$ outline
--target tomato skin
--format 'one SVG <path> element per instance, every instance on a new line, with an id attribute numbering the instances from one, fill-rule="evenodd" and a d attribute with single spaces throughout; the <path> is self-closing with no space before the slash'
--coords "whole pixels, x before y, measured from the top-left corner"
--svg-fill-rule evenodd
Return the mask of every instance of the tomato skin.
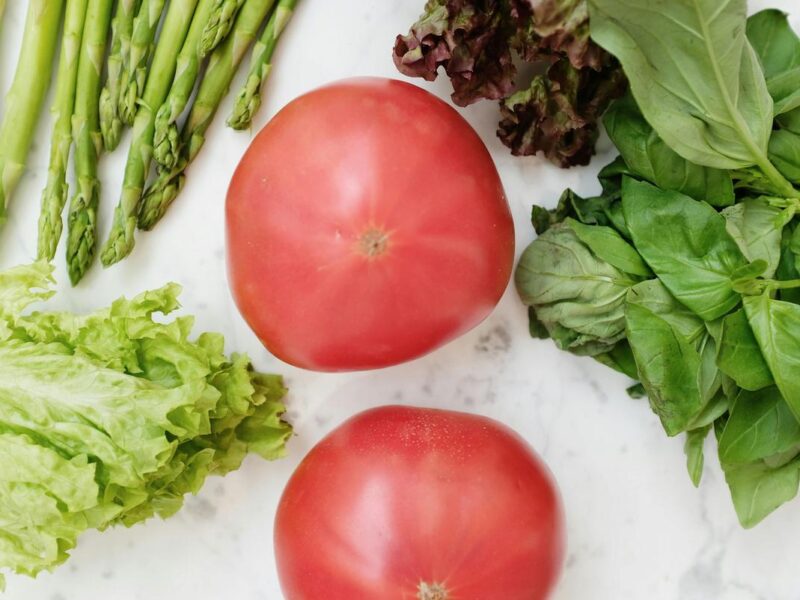
<path id="1" fill-rule="evenodd" d="M 428 599 L 419 592 L 421 584 L 445 586 L 447 600 L 544 600 L 557 581 L 563 558 L 564 528 L 560 497 L 547 470 L 519 435 L 488 418 L 447 411 L 391 406 L 360 413 L 338 428 L 311 450 L 290 479 L 280 502 L 275 522 L 275 550 L 280 581 L 286 600 L 350 600 L 354 599 L 409 600 Z"/>
<path id="2" fill-rule="evenodd" d="M 255 139 L 232 179 L 226 204 L 228 273 L 234 299 L 248 324 L 272 353 L 294 366 L 323 371 L 359 370 L 384 367 L 419 357 L 473 328 L 491 313 L 509 283 L 514 257 L 513 223 L 500 179 L 486 147 L 475 132 L 452 107 L 418 87 L 398 81 L 370 78 L 341 81 L 299 97 L 280 111 Z"/>

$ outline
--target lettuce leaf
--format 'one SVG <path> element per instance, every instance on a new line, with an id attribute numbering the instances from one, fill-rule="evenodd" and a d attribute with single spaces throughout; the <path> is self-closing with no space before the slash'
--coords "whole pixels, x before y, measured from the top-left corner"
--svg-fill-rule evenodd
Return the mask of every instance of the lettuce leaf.
<path id="1" fill-rule="evenodd" d="M 179 307 L 180 287 L 174 284 L 128 299 L 119 299 L 108 308 L 85 316 L 53 312 L 22 313 L 32 304 L 51 297 L 52 268 L 44 262 L 0 272 L 0 456 L 5 457 L 0 466 L 0 569 L 32 575 L 64 562 L 82 532 L 90 528 L 104 529 L 117 524 L 130 526 L 156 515 L 166 518 L 180 509 L 185 494 L 198 492 L 208 475 L 221 475 L 237 469 L 250 451 L 272 460 L 281 456 L 292 428 L 281 419 L 285 389 L 280 377 L 256 373 L 246 355 L 225 356 L 223 336 L 208 333 L 191 342 L 192 317 L 180 317 L 167 322 L 153 320 L 156 313 L 167 315 Z"/>

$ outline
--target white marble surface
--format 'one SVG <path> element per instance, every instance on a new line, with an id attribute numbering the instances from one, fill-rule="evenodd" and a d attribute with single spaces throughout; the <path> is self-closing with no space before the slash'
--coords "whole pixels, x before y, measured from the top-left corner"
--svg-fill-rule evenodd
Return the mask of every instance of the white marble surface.
<path id="1" fill-rule="evenodd" d="M 184 194 L 154 233 L 141 235 L 134 255 L 108 272 L 97 267 L 77 290 L 67 288 L 61 248 L 58 271 L 62 292 L 57 301 L 62 307 L 83 311 L 105 304 L 122 293 L 129 294 L 174 280 L 184 284 L 184 310 L 197 316 L 197 329 L 225 332 L 229 348 L 249 352 L 259 368 L 285 373 L 291 389 L 289 413 L 297 432 L 285 460 L 270 464 L 251 457 L 237 474 L 214 480 L 174 518 L 133 528 L 85 534 L 68 564 L 35 580 L 10 576 L 6 597 L 15 600 L 217 600 L 223 598 L 260 600 L 281 598 L 272 553 L 272 520 L 280 494 L 289 475 L 310 447 L 334 426 L 358 411 L 389 402 L 433 406 L 489 415 L 514 427 L 538 450 L 550 466 L 562 489 L 568 521 L 568 560 L 554 600 L 800 600 L 800 577 L 791 557 L 800 556 L 800 500 L 783 508 L 752 532 L 739 527 L 710 441 L 702 488 L 694 490 L 685 471 L 681 441 L 667 439 L 645 402 L 630 400 L 625 393 L 626 380 L 594 362 L 558 352 L 551 343 L 529 340 L 525 311 L 510 288 L 494 314 L 476 330 L 423 359 L 384 371 L 343 375 L 316 374 L 288 368 L 264 351 L 236 312 L 227 290 L 223 252 L 223 203 L 226 184 L 251 135 L 226 130 L 220 117 L 208 136 L 210 141 L 192 170 Z M 390 54 L 394 35 L 407 27 L 419 13 L 424 0 L 304 0 L 281 48 L 258 127 L 294 96 L 328 81 L 351 75 L 396 76 Z M 518 230 L 518 253 L 534 236 L 528 220 L 531 202 L 552 204 L 567 185 L 583 193 L 596 190 L 595 172 L 608 156 L 608 147 L 591 168 L 561 171 L 538 159 L 513 159 L 493 136 L 498 114 L 494 105 L 486 102 L 463 112 L 488 143 L 503 176 Z M 15 195 L 10 221 L 0 240 L 0 268 L 33 259 L 35 251 L 36 216 L 46 162 L 48 121 L 41 124 L 30 172 Z M 11 0 L 0 40 L 0 80 L 6 88 L 16 59 L 26 2 Z M 103 232 L 119 191 L 124 151 L 104 159 Z M 752 0 L 751 10 L 771 5 L 794 11 L 795 0 Z M 445 97 L 448 83 L 421 84 Z"/>

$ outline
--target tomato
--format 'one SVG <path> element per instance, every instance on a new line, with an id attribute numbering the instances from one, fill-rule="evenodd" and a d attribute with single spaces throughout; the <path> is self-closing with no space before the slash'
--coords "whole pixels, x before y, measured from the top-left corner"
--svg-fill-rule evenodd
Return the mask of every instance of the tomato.
<path id="1" fill-rule="evenodd" d="M 453 108 L 421 89 L 403 82 L 380 79 L 356 79 L 333 84 L 291 101 L 256 137 L 233 177 L 227 199 L 227 261 L 232 293 L 244 318 L 269 350 L 286 362 L 309 369 L 333 371 L 379 368 L 419 357 L 473 328 L 491 312 L 509 283 L 514 253 L 513 223 L 498 173 L 483 142 Z"/>
<path id="2" fill-rule="evenodd" d="M 503 425 L 486 418 L 448 411 L 402 407 L 386 407 L 364 412 L 342 425 L 313 448 L 290 479 L 280 502 L 275 525 L 275 548 L 280 581 L 286 600 L 351 600 L 356 599 L 409 600 L 538 600 L 547 598 L 557 579 L 563 559 L 563 521 L 559 496 L 547 471 L 524 441 Z"/>

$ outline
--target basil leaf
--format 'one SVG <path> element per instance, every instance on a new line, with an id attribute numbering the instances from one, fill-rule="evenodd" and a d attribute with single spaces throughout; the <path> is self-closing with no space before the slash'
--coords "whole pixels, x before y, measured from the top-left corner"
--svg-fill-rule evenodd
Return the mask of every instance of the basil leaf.
<path id="1" fill-rule="evenodd" d="M 741 392 L 732 405 L 729 418 L 719 442 L 719 455 L 722 462 L 729 465 L 749 463 L 787 452 L 798 447 L 800 443 L 800 425 L 777 388 L 772 386 L 755 392 L 745 391 Z"/>
<path id="2" fill-rule="evenodd" d="M 690 342 L 694 342 L 700 339 L 706 332 L 705 322 L 674 298 L 659 280 L 653 279 L 637 284 L 630 289 L 627 298 L 627 303 L 640 305 L 664 320 Z"/>
<path id="3" fill-rule="evenodd" d="M 667 434 L 673 436 L 689 429 L 692 422 L 702 411 L 706 403 L 700 381 L 703 370 L 703 359 L 693 344 L 673 328 L 669 323 L 646 308 L 633 303 L 628 303 L 625 310 L 627 336 L 634 355 L 642 384 L 646 391 L 652 408 L 659 417 Z"/>
<path id="4" fill-rule="evenodd" d="M 745 35 L 747 0 L 731 0 L 722 4 L 717 0 L 649 0 L 645 2 L 631 2 L 624 0 L 589 0 L 592 39 L 619 59 L 630 82 L 632 92 L 646 119 L 665 142 L 679 154 L 693 163 L 720 169 L 735 169 L 765 163 L 767 146 L 773 122 L 772 101 L 757 57 Z"/>
<path id="5" fill-rule="evenodd" d="M 610 351 L 625 335 L 624 304 L 628 289 L 640 281 L 643 277 L 621 271 L 595 255 L 566 224 L 558 224 L 549 229 L 532 243 L 524 252 L 516 271 L 516 286 L 522 301 L 534 309 L 537 321 L 543 325 L 560 348 L 579 354 L 593 355 Z"/>
<path id="6" fill-rule="evenodd" d="M 739 203 L 722 211 L 726 221 L 726 229 L 737 244 L 747 260 L 751 261 L 762 260 L 768 265 L 763 275 L 767 279 L 774 275 L 780 260 L 783 224 L 781 220 L 782 210 L 772 206 L 763 198 L 746 200 Z"/>
<path id="7" fill-rule="evenodd" d="M 791 181 L 796 183 L 800 183 L 800 135 L 789 130 L 781 129 L 773 132 L 769 142 L 769 158 L 782 175 Z"/>
<path id="8" fill-rule="evenodd" d="M 551 227 L 571 217 L 584 224 L 591 224 L 610 225 L 610 220 L 606 215 L 606 211 L 612 203 L 619 199 L 604 195 L 591 198 L 583 198 L 569 188 L 563 192 L 555 209 L 550 210 L 534 205 L 532 212 L 532 223 L 537 234 L 541 235 Z"/>
<path id="9" fill-rule="evenodd" d="M 623 211 L 636 248 L 651 268 L 675 297 L 704 320 L 714 320 L 729 312 L 739 304 L 740 296 L 733 289 L 731 277 L 737 269 L 747 265 L 747 260 L 726 229 L 725 219 L 708 204 L 696 201 L 680 193 L 661 190 L 647 183 L 626 179 L 623 183 Z"/>
<path id="10" fill-rule="evenodd" d="M 730 172 L 705 167 L 689 162 L 674 151 L 662 140 L 645 119 L 632 96 L 628 95 L 614 102 L 606 113 L 603 120 L 607 133 L 621 154 L 631 174 L 644 179 L 663 189 L 678 191 L 699 200 L 704 200 L 715 206 L 729 206 L 735 202 L 733 183 Z"/>
<path id="11" fill-rule="evenodd" d="M 629 343 L 624 339 L 618 343 L 608 352 L 594 356 L 595 360 L 633 379 L 638 379 L 638 372 L 634 358 Z"/>
<path id="12" fill-rule="evenodd" d="M 800 40 L 789 24 L 786 13 L 769 8 L 752 16 L 747 21 L 747 36 L 760 60 L 769 91 L 775 103 L 775 115 L 780 115 L 800 106 Z"/>
<path id="13" fill-rule="evenodd" d="M 797 267 L 800 260 L 800 235 L 796 226 L 791 223 L 784 228 L 781 244 L 781 256 L 775 278 L 781 281 L 788 281 L 796 279 L 800 279 L 800 271 Z M 790 302 L 800 303 L 800 288 L 789 288 L 779 290 L 778 295 L 778 299 Z"/>
<path id="14" fill-rule="evenodd" d="M 705 440 L 712 426 L 708 425 L 707 426 L 687 432 L 684 450 L 687 460 L 687 468 L 691 481 L 695 487 L 699 487 L 704 467 L 704 446 Z"/>
<path id="15" fill-rule="evenodd" d="M 755 391 L 774 384 L 773 377 L 765 361 L 760 348 L 749 324 L 744 310 L 740 309 L 724 318 L 722 322 L 722 334 L 718 349 L 717 364 L 721 371 L 733 379 L 738 386 L 747 390 Z"/>
<path id="16" fill-rule="evenodd" d="M 777 508 L 797 495 L 800 484 L 800 460 L 794 460 L 784 465 L 774 468 L 761 461 L 745 465 L 725 468 L 725 473 L 737 515 L 743 527 L 751 529 Z"/>
<path id="17" fill-rule="evenodd" d="M 800 419 L 800 356 L 800 305 L 773 299 L 766 293 L 759 296 L 752 296 L 744 298 L 744 306 L 749 323 L 767 364 L 777 385 L 796 417 Z"/>
<path id="18" fill-rule="evenodd" d="M 800 109 L 795 109 L 791 111 L 778 116 L 777 121 L 782 128 L 797 134 L 800 134 Z"/>
<path id="19" fill-rule="evenodd" d="M 613 229 L 609 227 L 594 225 L 585 225 L 568 217 L 565 222 L 575 233 L 582 242 L 599 258 L 622 271 L 643 277 L 652 277 L 652 273 L 635 249 Z"/>

